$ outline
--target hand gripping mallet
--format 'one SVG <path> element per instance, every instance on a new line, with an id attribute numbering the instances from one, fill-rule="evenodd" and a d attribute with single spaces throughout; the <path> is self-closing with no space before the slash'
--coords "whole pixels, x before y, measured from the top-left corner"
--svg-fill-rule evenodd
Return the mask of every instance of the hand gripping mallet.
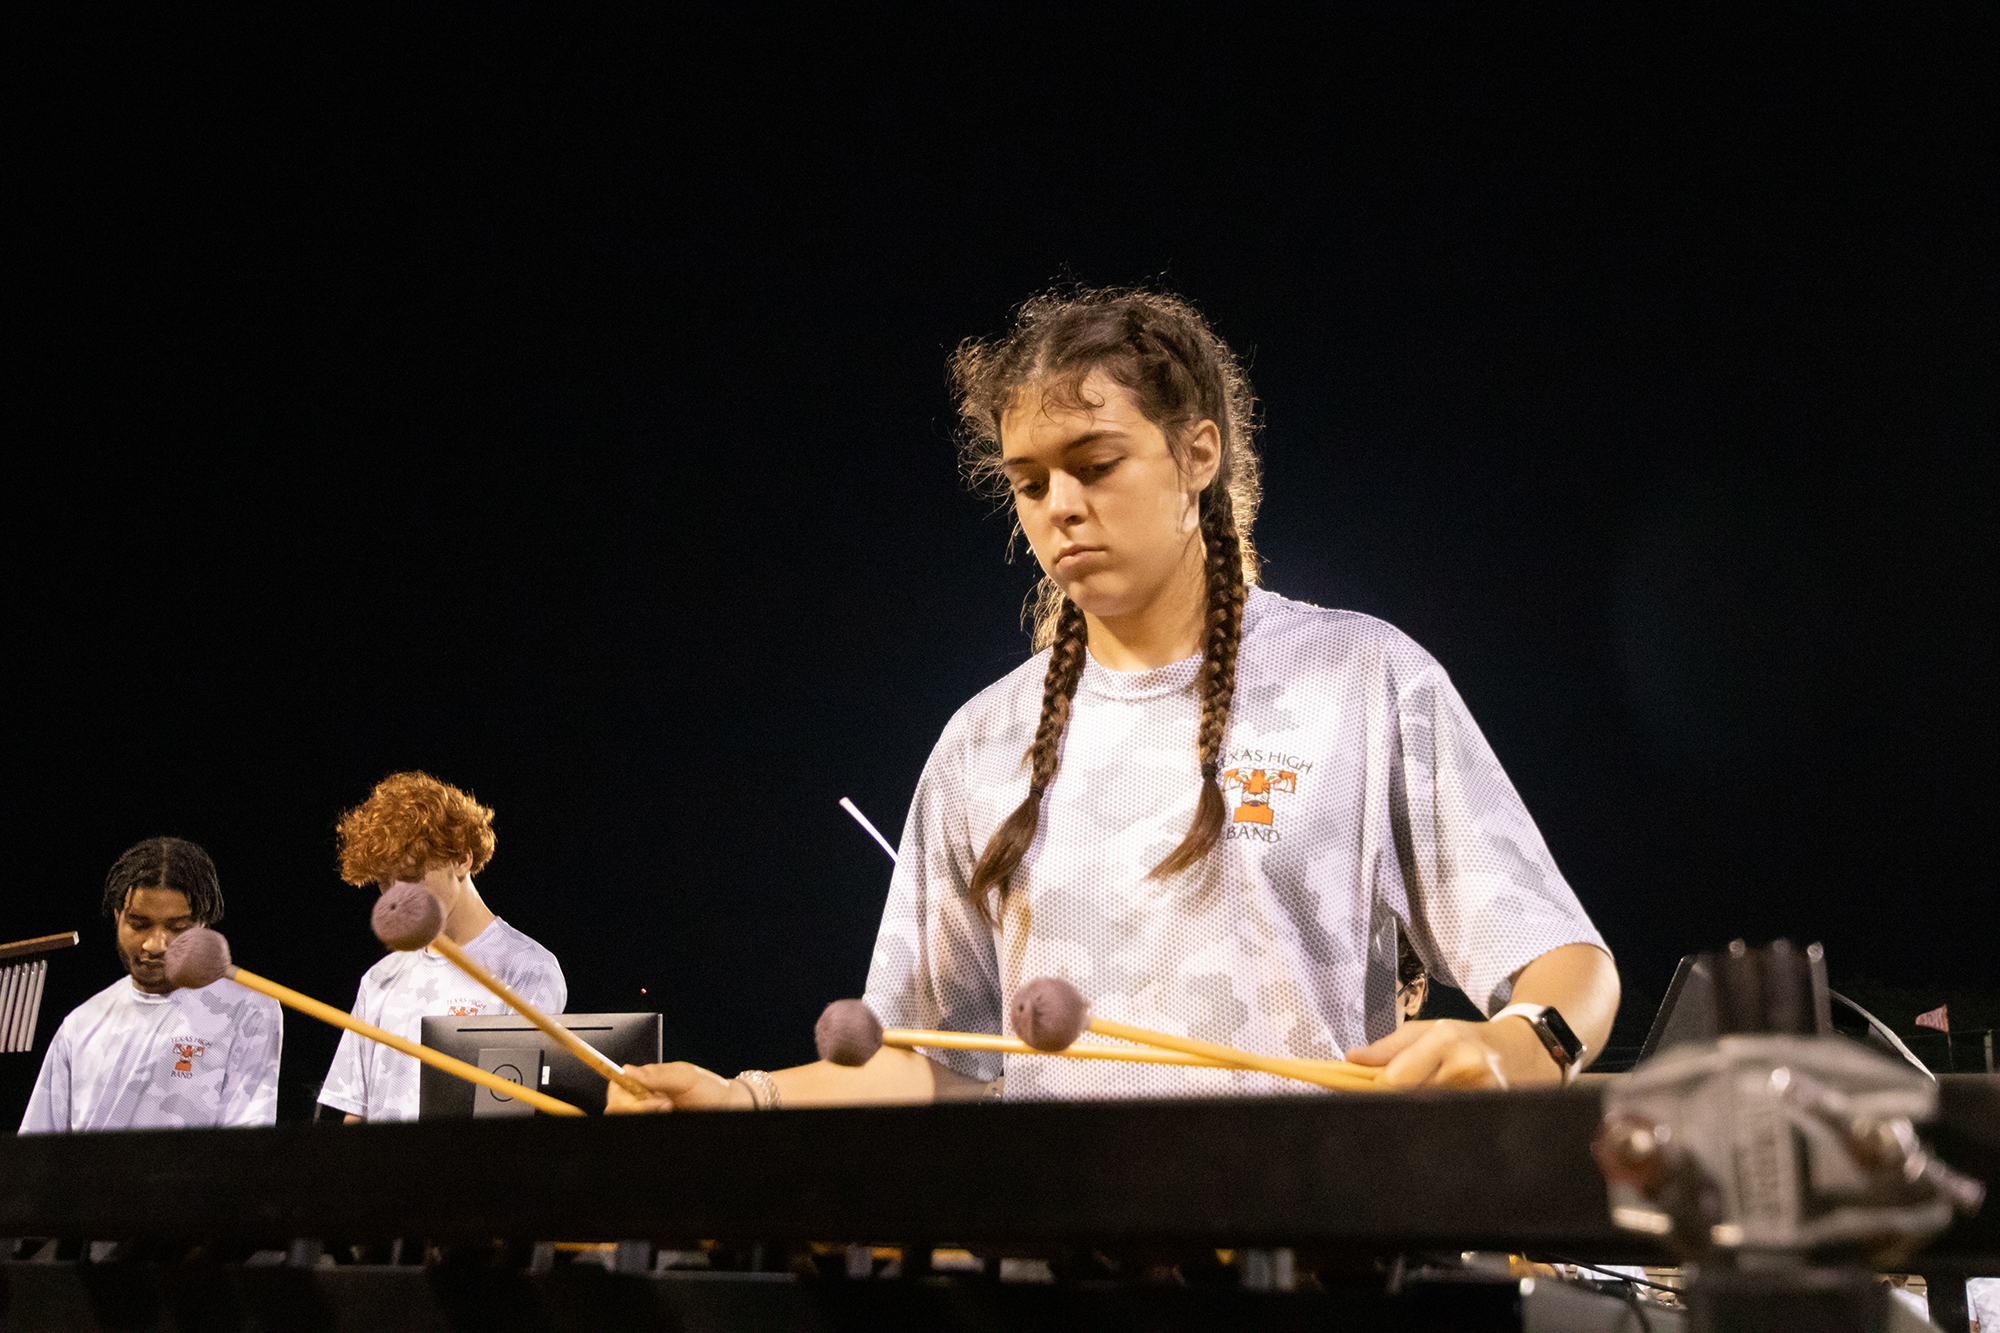
<path id="1" fill-rule="evenodd" d="M 371 924 L 379 940 L 393 951 L 410 952 L 429 946 L 588 1066 L 636 1097 L 651 1098 L 655 1092 L 577 1035 L 540 1012 L 505 983 L 467 955 L 459 945 L 443 933 L 444 915 L 441 902 L 419 884 L 404 882 L 381 894 L 371 914 Z"/>
<path id="2" fill-rule="evenodd" d="M 330 1024 L 386 1046 L 467 1081 L 484 1086 L 504 1097 L 515 1098 L 551 1115 L 584 1116 L 581 1109 L 354 1018 L 350 1014 L 233 965 L 226 940 L 219 932 L 198 927 L 182 933 L 167 946 L 164 971 L 172 985 L 197 990 L 225 978 Z"/>

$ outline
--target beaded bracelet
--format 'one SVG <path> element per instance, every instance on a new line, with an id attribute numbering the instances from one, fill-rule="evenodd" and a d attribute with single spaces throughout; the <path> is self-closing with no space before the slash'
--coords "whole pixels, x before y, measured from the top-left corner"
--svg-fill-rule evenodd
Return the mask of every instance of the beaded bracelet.
<path id="1" fill-rule="evenodd" d="M 760 1110 L 773 1110 L 782 1108 L 782 1101 L 776 1082 L 768 1072 L 760 1070 L 746 1070 L 739 1073 L 736 1080 L 744 1086 L 750 1097 L 754 1108 Z"/>

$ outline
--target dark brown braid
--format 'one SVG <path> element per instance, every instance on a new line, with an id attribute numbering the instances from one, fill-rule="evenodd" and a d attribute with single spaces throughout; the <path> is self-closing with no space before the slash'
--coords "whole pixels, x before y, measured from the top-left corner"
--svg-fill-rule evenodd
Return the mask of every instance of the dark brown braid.
<path id="1" fill-rule="evenodd" d="M 1062 739 L 1084 663 L 1087 637 L 1084 615 L 1074 602 L 1063 600 L 1044 684 L 1041 708 L 1035 736 L 1027 756 L 1031 773 L 1029 794 L 994 833 L 974 871 L 969 892 L 975 908 L 989 924 L 998 925 L 997 899 L 1005 895 L 1011 876 L 1035 838 L 1042 799 L 1058 768 Z"/>
<path id="2" fill-rule="evenodd" d="M 1202 782 L 1194 822 L 1179 846 L 1150 873 L 1154 878 L 1175 874 L 1197 864 L 1219 842 L 1227 815 L 1218 778 L 1222 745 L 1234 692 L 1243 610 L 1248 597 L 1230 498 L 1224 490 L 1208 505 L 1200 523 L 1206 548 L 1205 566 L 1207 601 L 1204 658 L 1199 677 L 1202 708 L 1197 740 Z"/>
<path id="3" fill-rule="evenodd" d="M 1004 494 L 999 421 L 1024 393 L 1038 393 L 1044 406 L 1088 407 L 1083 382 L 1098 369 L 1129 391 L 1145 416 L 1162 430 L 1177 462 L 1184 463 L 1187 442 L 1203 421 L 1214 422 L 1221 447 L 1217 473 L 1199 498 L 1206 592 L 1198 756 L 1202 785 L 1195 820 L 1181 843 L 1151 874 L 1172 875 L 1195 865 L 1219 842 L 1226 814 L 1217 775 L 1234 688 L 1246 590 L 1258 577 L 1251 531 L 1261 494 L 1258 460 L 1252 446 L 1254 400 L 1239 361 L 1194 308 L 1176 295 L 1139 289 L 1071 289 L 1033 298 L 1018 310 L 1013 330 L 995 341 L 967 340 L 952 358 L 970 477 Z M 1060 764 L 1061 744 L 1085 658 L 1086 628 L 1082 612 L 1046 577 L 1031 597 L 1036 647 L 1052 647 L 1035 738 L 1027 757 L 1031 770 L 1029 795 L 994 833 L 973 874 L 969 896 L 990 925 L 1038 828 L 1041 801 Z"/>

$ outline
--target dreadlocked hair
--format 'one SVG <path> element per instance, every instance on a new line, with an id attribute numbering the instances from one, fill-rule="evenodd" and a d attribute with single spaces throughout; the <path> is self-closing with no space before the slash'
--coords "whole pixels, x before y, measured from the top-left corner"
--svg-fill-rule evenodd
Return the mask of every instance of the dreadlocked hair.
<path id="1" fill-rule="evenodd" d="M 150 837 L 126 850 L 112 866 L 106 877 L 102 908 L 103 916 L 115 917 L 123 912 L 134 889 L 161 889 L 182 894 L 188 902 L 190 914 L 198 925 L 207 926 L 222 920 L 224 908 L 217 872 L 209 855 L 198 845 L 176 837 Z"/>
<path id="2" fill-rule="evenodd" d="M 1196 743 L 1201 788 L 1194 820 L 1183 840 L 1150 874 L 1172 875 L 1199 863 L 1220 839 L 1226 812 L 1217 776 L 1235 681 L 1243 608 L 1259 572 L 1251 531 L 1261 496 L 1260 467 L 1253 446 L 1255 400 L 1239 360 L 1194 307 L 1177 296 L 1153 290 L 1072 288 L 1041 294 L 1018 308 L 1012 329 L 997 339 L 962 342 L 949 363 L 962 423 L 962 464 L 970 482 L 1004 502 L 1008 491 L 1002 467 L 1000 419 L 1033 392 L 1043 409 L 1093 409 L 1084 382 L 1097 371 L 1130 392 L 1140 411 L 1163 432 L 1176 463 L 1185 467 L 1187 442 L 1204 421 L 1215 424 L 1221 449 L 1217 473 L 1198 500 L 1207 599 L 1200 687 L 1202 708 Z M 1030 595 L 1023 619 L 1031 619 L 1034 647 L 1051 649 L 1040 714 L 1029 754 L 1030 794 L 1000 826 L 979 859 L 969 889 L 974 907 L 989 924 L 996 924 L 1011 878 L 1037 834 L 1041 801 L 1059 766 L 1061 743 L 1084 662 L 1087 632 L 1083 612 L 1046 576 Z"/>

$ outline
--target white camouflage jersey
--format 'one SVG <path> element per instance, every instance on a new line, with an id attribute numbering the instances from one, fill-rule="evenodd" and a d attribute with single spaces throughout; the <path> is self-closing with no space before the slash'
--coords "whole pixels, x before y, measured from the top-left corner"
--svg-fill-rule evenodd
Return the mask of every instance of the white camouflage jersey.
<path id="1" fill-rule="evenodd" d="M 1491 1014 L 1509 1000 L 1512 974 L 1550 949 L 1580 941 L 1604 947 L 1503 771 L 1439 664 L 1398 630 L 1366 615 L 1311 607 L 1251 588 L 1220 769 L 1227 810 L 1224 839 L 1202 863 L 1170 878 L 1147 878 L 1188 831 L 1199 792 L 1197 656 L 1156 670 L 1119 674 L 1088 658 L 1035 840 L 1015 873 L 998 931 L 980 921 L 966 894 L 973 867 L 997 827 L 1028 794 L 1027 763 L 1049 654 L 1039 654 L 960 708 L 934 749 L 916 789 L 871 966 L 866 998 L 885 1026 L 1012 1034 L 1006 1016 L 1018 985 L 1048 975 L 1074 983 L 1103 1018 L 1277 1055 L 1330 1059 L 1394 1029 L 1399 921 L 1433 978 L 1461 989 Z M 981 1080 L 1005 1073 L 1008 1097 L 1132 1097 L 1311 1091 L 1310 1086 L 1251 1072 L 941 1051 L 928 1054 Z"/>
<path id="2" fill-rule="evenodd" d="M 1974 1332 L 2000 1330 L 2000 1278 L 1968 1278 L 1966 1282 L 1968 1314 Z"/>
<path id="3" fill-rule="evenodd" d="M 261 1125 L 275 1123 L 283 1015 L 276 1001 L 224 979 L 200 989 L 180 989 L 163 996 L 140 991 L 123 976 L 66 1016 L 50 1044 L 20 1128 L 20 1133 Z"/>
<path id="4" fill-rule="evenodd" d="M 364 974 L 352 1015 L 415 1043 L 421 1040 L 421 1020 L 427 1016 L 506 1015 L 514 1011 L 444 957 L 428 950 L 389 953 Z M 318 1101 L 371 1122 L 418 1118 L 420 1062 L 378 1043 L 344 1031 Z M 544 1013 L 562 1013 L 567 1001 L 567 984 L 554 954 L 498 917 L 462 948 L 468 955 Z"/>

